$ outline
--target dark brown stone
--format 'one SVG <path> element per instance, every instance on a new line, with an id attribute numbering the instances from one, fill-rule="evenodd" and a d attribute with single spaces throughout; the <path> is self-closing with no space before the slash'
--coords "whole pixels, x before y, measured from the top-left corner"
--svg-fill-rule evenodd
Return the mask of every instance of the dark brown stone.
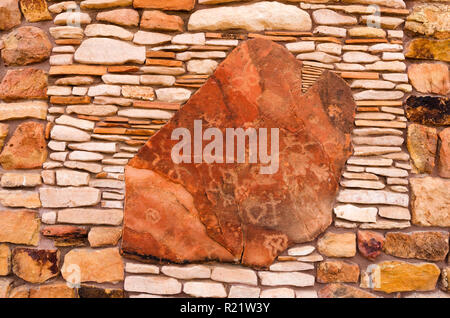
<path id="1" fill-rule="evenodd" d="M 0 99 L 7 101 L 22 99 L 47 99 L 47 76 L 43 70 L 31 68 L 25 68 L 27 69 L 8 70 L 0 85 Z"/>
<path id="2" fill-rule="evenodd" d="M 407 118 L 411 121 L 422 124 L 429 125 L 443 126 L 450 125 L 450 98 L 446 97 L 418 96 L 410 96 L 406 102 L 406 110 Z"/>
<path id="3" fill-rule="evenodd" d="M 355 287 L 342 284 L 329 284 L 320 290 L 318 293 L 319 298 L 378 298 L 375 295 Z"/>
<path id="4" fill-rule="evenodd" d="M 360 230 L 357 234 L 358 245 L 358 249 L 361 254 L 366 258 L 372 261 L 374 260 L 381 254 L 385 239 L 382 234 L 376 232 L 370 231 L 366 231 Z"/>
<path id="5" fill-rule="evenodd" d="M 384 252 L 387 254 L 403 258 L 414 258 L 432 261 L 444 261 L 449 250 L 449 236 L 447 232 L 415 232 L 410 234 L 406 233 L 395 233 L 386 233 L 386 240 L 384 246 Z"/>
<path id="6" fill-rule="evenodd" d="M 353 126 L 355 103 L 350 89 L 343 79 L 331 72 L 325 72 L 306 94 L 302 94 L 301 63 L 282 46 L 266 39 L 255 39 L 245 42 L 232 52 L 202 87 L 160 131 L 154 135 L 126 167 L 126 202 L 122 249 L 124 253 L 151 259 L 181 263 L 211 260 L 238 262 L 252 266 L 267 266 L 289 245 L 313 240 L 330 225 L 332 218 L 331 212 L 337 191 L 341 170 L 351 152 L 350 136 Z M 203 129 L 216 127 L 225 135 L 225 128 L 272 128 L 280 128 L 279 149 L 279 169 L 273 174 L 260 174 L 260 163 L 231 163 L 186 163 L 174 164 L 171 158 L 172 147 L 179 142 L 171 140 L 173 130 L 180 127 L 187 128 L 193 137 L 194 120 L 202 120 Z"/>
<path id="7" fill-rule="evenodd" d="M 28 282 L 35 283 L 42 283 L 47 280 L 58 275 L 59 273 L 59 266 L 60 254 L 59 250 L 50 250 L 23 248 L 14 248 L 12 255 L 12 262 L 14 274 L 19 277 Z"/>
<path id="8" fill-rule="evenodd" d="M 7 170 L 18 169 L 32 169 L 41 167 L 47 157 L 47 147 L 44 134 L 44 125 L 36 122 L 24 122 L 18 126 L 4 148 L 0 155 L 0 162 L 3 168 Z"/>
<path id="9" fill-rule="evenodd" d="M 124 298 L 124 291 L 121 289 L 113 289 L 93 286 L 91 285 L 85 285 L 83 284 L 78 290 L 78 294 L 80 298 Z"/>
<path id="10" fill-rule="evenodd" d="M 28 65 L 29 64 L 41 62 L 49 58 L 52 49 L 52 45 L 44 31 L 39 28 L 31 26 L 25 26 L 14 30 L 5 37 L 3 38 L 4 44 L 4 49 L 0 52 L 5 63 L 6 64 L 12 66 Z"/>
<path id="11" fill-rule="evenodd" d="M 409 42 L 406 49 L 405 57 L 417 59 L 422 59 L 439 60 L 443 61 L 450 62 L 450 39 L 442 40 L 435 40 L 427 38 L 416 38 Z"/>
<path id="12" fill-rule="evenodd" d="M 348 262 L 340 261 L 335 261 L 330 260 L 319 263 L 317 268 L 317 272 L 316 276 L 317 282 L 322 283 L 354 283 L 358 282 L 359 276 L 359 267 L 357 264 Z"/>
<path id="13" fill-rule="evenodd" d="M 86 240 L 88 236 L 88 230 L 83 227 L 72 226 L 66 225 L 53 225 L 51 226 L 47 226 L 41 230 L 42 235 L 52 239 L 55 241 L 55 246 L 82 246 L 86 245 Z"/>

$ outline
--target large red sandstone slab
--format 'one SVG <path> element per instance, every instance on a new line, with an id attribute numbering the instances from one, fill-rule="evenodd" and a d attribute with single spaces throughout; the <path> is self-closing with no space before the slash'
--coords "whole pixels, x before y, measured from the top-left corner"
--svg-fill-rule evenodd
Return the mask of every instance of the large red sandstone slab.
<path id="1" fill-rule="evenodd" d="M 150 139 L 126 168 L 126 200 L 122 251 L 127 254 L 154 260 L 180 263 L 212 260 L 238 262 L 252 266 L 266 266 L 271 264 L 277 255 L 291 244 L 313 240 L 329 226 L 332 220 L 332 210 L 341 170 L 351 152 L 350 135 L 353 125 L 355 106 L 350 88 L 341 78 L 327 71 L 306 94 L 302 94 L 301 63 L 283 47 L 268 40 L 256 39 L 245 42 L 231 53 L 214 74 L 174 117 L 171 121 Z M 273 174 L 259 174 L 260 163 L 191 163 L 174 164 L 171 158 L 171 149 L 179 141 L 171 140 L 172 130 L 183 126 L 193 134 L 194 119 L 203 121 L 203 129 L 217 127 L 225 134 L 225 128 L 279 128 L 279 170 Z"/>

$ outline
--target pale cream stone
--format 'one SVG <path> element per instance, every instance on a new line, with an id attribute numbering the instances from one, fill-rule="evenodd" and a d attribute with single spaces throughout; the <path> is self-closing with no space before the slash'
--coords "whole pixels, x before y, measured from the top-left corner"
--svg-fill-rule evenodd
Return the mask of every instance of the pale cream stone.
<path id="1" fill-rule="evenodd" d="M 74 151 L 69 154 L 69 158 L 67 159 L 74 161 L 99 161 L 105 158 L 104 157 L 102 154 L 92 152 L 84 151 Z"/>
<path id="2" fill-rule="evenodd" d="M 72 11 L 68 11 L 70 12 L 64 12 L 57 15 L 54 19 L 54 24 L 57 25 L 77 25 L 90 24 L 92 20 L 89 15 L 89 14 L 82 12 Z"/>
<path id="3" fill-rule="evenodd" d="M 112 116 L 116 114 L 118 109 L 118 107 L 111 105 L 71 105 L 66 107 L 66 112 L 69 114 L 73 113 L 81 115 L 100 116 Z M 89 141 L 87 140 L 74 140 L 77 141 Z"/>
<path id="4" fill-rule="evenodd" d="M 145 47 L 132 45 L 127 42 L 106 38 L 90 38 L 85 40 L 76 51 L 74 57 L 76 62 L 90 64 L 100 64 L 109 65 L 131 63 L 143 64 L 146 59 L 146 51 Z"/>
<path id="5" fill-rule="evenodd" d="M 74 53 L 75 51 L 75 50 L 74 46 L 56 46 L 52 48 L 52 53 Z"/>
<path id="6" fill-rule="evenodd" d="M 57 170 L 56 173 L 56 181 L 57 185 L 62 186 L 79 186 L 88 185 L 90 176 L 89 177 L 89 173 L 81 172 L 70 170 Z"/>
<path id="7" fill-rule="evenodd" d="M 346 189 L 340 191 L 337 198 L 338 202 L 346 203 L 369 204 L 379 204 L 396 205 L 404 207 L 408 207 L 409 201 L 409 195 L 401 194 L 383 190 L 356 190 Z"/>
<path id="8" fill-rule="evenodd" d="M 41 176 L 44 184 L 50 185 L 54 185 L 56 183 L 55 172 L 56 171 L 50 170 L 45 170 L 41 171 Z"/>
<path id="9" fill-rule="evenodd" d="M 352 188 L 373 189 L 384 189 L 385 187 L 384 183 L 379 181 L 363 180 L 340 180 L 340 185 L 347 188 Z"/>
<path id="10" fill-rule="evenodd" d="M 406 64 L 402 62 L 398 61 L 387 62 L 383 61 L 378 61 L 374 63 L 366 65 L 366 70 L 383 71 L 404 72 L 406 69 Z"/>
<path id="11" fill-rule="evenodd" d="M 143 31 L 138 31 L 134 36 L 133 41 L 134 43 L 142 45 L 154 45 L 166 43 L 171 41 L 172 40 L 172 36 L 162 33 L 151 32 Z"/>
<path id="12" fill-rule="evenodd" d="M 375 44 L 369 47 L 369 51 L 373 53 L 388 52 L 394 52 L 401 51 L 403 50 L 403 46 L 399 44 L 394 44 L 382 43 L 378 43 L 380 44 Z"/>
<path id="13" fill-rule="evenodd" d="M 334 43 L 319 43 L 317 46 L 317 50 L 320 51 L 336 55 L 340 55 L 342 51 L 342 45 L 341 45 Z"/>
<path id="14" fill-rule="evenodd" d="M 50 96 L 67 96 L 71 94 L 72 90 L 72 88 L 71 87 L 57 86 L 49 86 L 47 89 L 47 95 Z"/>
<path id="15" fill-rule="evenodd" d="M 315 251 L 315 247 L 311 245 L 307 245 L 305 246 L 295 247 L 288 249 L 288 255 L 293 256 L 305 256 L 310 254 Z"/>
<path id="16" fill-rule="evenodd" d="M 88 96 L 94 97 L 95 96 L 120 96 L 122 90 L 121 86 L 115 85 L 103 84 L 99 84 L 101 85 L 91 86 L 88 91 Z"/>
<path id="17" fill-rule="evenodd" d="M 316 278 L 312 275 L 298 272 L 275 272 L 277 273 L 271 272 L 261 271 L 257 273 L 261 281 L 261 285 L 268 286 L 293 286 L 300 287 L 313 286 Z"/>
<path id="18" fill-rule="evenodd" d="M 165 120 L 170 119 L 173 117 L 173 112 L 163 110 L 153 109 L 139 109 L 133 108 L 135 109 L 124 109 L 119 111 L 117 115 L 131 118 L 154 119 L 161 119 Z"/>
<path id="19" fill-rule="evenodd" d="M 54 152 L 49 155 L 49 158 L 56 161 L 65 161 L 67 156 L 68 152 Z"/>
<path id="20" fill-rule="evenodd" d="M 47 115 L 48 103 L 41 101 L 28 101 L 30 102 L 8 103 L 0 103 L 0 121 L 5 120 L 14 119 L 33 118 L 45 120 Z"/>
<path id="21" fill-rule="evenodd" d="M 318 26 L 314 29 L 313 33 L 319 35 L 327 36 L 342 37 L 346 37 L 347 31 L 346 29 L 337 27 L 323 26 Z"/>
<path id="22" fill-rule="evenodd" d="M 209 59 L 205 59 L 203 60 L 191 60 L 187 62 L 187 68 L 190 73 L 199 74 L 212 74 L 218 66 L 218 62 L 214 60 Z"/>
<path id="23" fill-rule="evenodd" d="M 115 153 L 117 150 L 117 143 L 109 142 L 88 142 L 84 143 L 73 143 L 68 145 L 69 149 L 76 150 L 89 151 L 93 151 L 105 153 Z"/>
<path id="24" fill-rule="evenodd" d="M 396 136 L 382 136 L 380 137 L 354 137 L 353 140 L 354 143 L 359 145 L 363 144 L 366 145 L 387 146 L 400 146 L 404 143 L 404 139 L 402 137 Z"/>
<path id="25" fill-rule="evenodd" d="M 99 9 L 117 7 L 122 7 L 131 6 L 133 1 L 134 0 L 84 0 L 86 1 L 82 1 L 80 5 L 82 9 Z"/>
<path id="26" fill-rule="evenodd" d="M 401 152 L 402 149 L 399 147 L 394 147 L 374 146 L 357 146 L 355 147 L 354 148 L 354 155 L 357 156 L 362 156 L 379 155 L 391 153 L 396 152 Z"/>
<path id="27" fill-rule="evenodd" d="M 156 90 L 156 94 L 159 101 L 168 102 L 183 102 L 187 101 L 190 97 L 191 95 L 191 91 L 183 88 L 162 88 Z"/>
<path id="28" fill-rule="evenodd" d="M 146 100 L 154 100 L 155 94 L 154 89 L 151 87 L 139 86 L 124 85 L 123 87 L 122 85 L 122 95 L 127 98 L 139 99 Z"/>
<path id="29" fill-rule="evenodd" d="M 312 26 L 312 22 L 308 13 L 295 6 L 274 2 L 264 1 L 248 5 L 229 7 L 221 7 L 197 10 L 191 15 L 188 24 L 188 29 L 192 31 L 197 30 L 207 30 L 212 31 L 234 29 L 243 29 L 249 31 L 280 30 L 309 31 Z"/>
<path id="30" fill-rule="evenodd" d="M 363 52 L 354 51 L 350 51 L 343 54 L 343 61 L 349 63 L 370 63 L 381 60 L 378 56 Z"/>
<path id="31" fill-rule="evenodd" d="M 91 37 L 114 37 L 123 40 L 131 41 L 135 35 L 133 33 L 121 27 L 113 25 L 101 24 L 90 24 L 85 28 L 84 32 L 86 36 Z"/>
<path id="32" fill-rule="evenodd" d="M 60 54 L 56 55 L 53 55 L 51 56 L 49 61 L 50 65 L 54 66 L 59 65 L 69 65 L 73 64 L 73 54 Z"/>
<path id="33" fill-rule="evenodd" d="M 318 9 L 320 10 L 315 10 L 312 15 L 313 17 L 314 22 L 318 24 L 333 25 L 352 25 L 357 24 L 358 21 L 355 17 L 343 15 L 329 9 Z"/>
<path id="34" fill-rule="evenodd" d="M 159 274 L 160 272 L 159 267 L 155 265 L 137 263 L 133 263 L 127 262 L 125 265 L 125 272 L 129 273 L 138 274 Z"/>
<path id="35" fill-rule="evenodd" d="M 354 99 L 357 100 L 394 100 L 403 98 L 404 94 L 404 92 L 400 91 L 396 91 L 374 90 L 365 90 L 367 91 L 362 91 L 358 93 L 354 94 Z"/>
<path id="36" fill-rule="evenodd" d="M 411 225 L 409 221 L 400 221 L 400 222 L 388 220 L 383 220 L 379 219 L 376 223 L 365 223 L 360 225 L 361 230 L 362 229 L 376 229 L 380 230 L 399 229 L 405 229 L 410 227 Z"/>
<path id="37" fill-rule="evenodd" d="M 43 207 L 53 208 L 72 207 L 89 206 L 98 204 L 100 202 L 101 194 L 99 190 L 94 188 L 86 187 L 73 187 L 61 188 L 47 187 L 43 187 L 39 189 L 40 199 Z"/>
<path id="38" fill-rule="evenodd" d="M 297 261 L 304 262 L 310 262 L 314 263 L 315 262 L 319 262 L 323 260 L 323 258 L 320 254 L 316 253 L 313 253 L 313 254 L 305 256 L 298 257 L 297 260 Z"/>
<path id="39" fill-rule="evenodd" d="M 117 180 L 101 179 L 94 179 L 89 182 L 89 186 L 91 187 L 100 188 L 105 188 L 120 189 L 124 189 L 125 187 L 125 183 L 126 182 Z"/>
<path id="40" fill-rule="evenodd" d="M 95 125 L 95 123 L 91 121 L 72 117 L 67 115 L 63 115 L 55 119 L 55 123 L 57 124 L 76 127 L 77 128 L 90 131 L 94 129 Z"/>
<path id="41" fill-rule="evenodd" d="M 344 45 L 343 48 L 344 51 L 368 51 L 369 46 L 367 45 Z"/>
<path id="42" fill-rule="evenodd" d="M 404 32 L 401 30 L 388 30 L 388 38 L 398 38 L 402 39 L 404 36 Z"/>
<path id="43" fill-rule="evenodd" d="M 123 218 L 123 210 L 115 209 L 92 209 L 86 208 L 82 209 L 78 208 L 72 209 L 65 209 L 58 211 L 58 223 L 81 224 L 110 225 L 114 225 L 116 226 L 121 225 Z"/>
<path id="44" fill-rule="evenodd" d="M 175 67 L 155 66 L 145 66 L 140 69 L 143 73 L 149 73 L 167 75 L 181 75 L 185 73 L 186 71 L 184 67 Z"/>
<path id="45" fill-rule="evenodd" d="M 52 211 L 47 211 L 49 212 L 44 212 L 41 216 L 41 220 L 44 224 L 48 224 L 51 225 L 56 224 L 57 215 L 56 212 Z"/>
<path id="46" fill-rule="evenodd" d="M 408 81 L 408 75 L 405 73 L 386 73 L 381 75 L 384 80 L 386 80 L 394 82 L 402 82 L 407 83 Z"/>
<path id="47" fill-rule="evenodd" d="M 89 141 L 91 137 L 90 134 L 82 130 L 72 127 L 65 126 L 61 125 L 55 125 L 52 129 L 50 135 L 52 139 L 62 141 L 76 141 L 78 142 Z"/>
<path id="48" fill-rule="evenodd" d="M 391 166 L 394 160 L 390 159 L 373 157 L 350 157 L 347 162 L 347 164 L 365 166 Z"/>
<path id="49" fill-rule="evenodd" d="M 393 89 L 395 86 L 395 84 L 389 81 L 377 80 L 356 80 L 352 82 L 351 87 L 352 88 L 375 89 Z"/>
<path id="50" fill-rule="evenodd" d="M 312 270 L 314 269 L 314 265 L 308 263 L 304 263 L 296 261 L 289 261 L 285 262 L 280 262 L 272 264 L 269 269 L 270 271 L 279 272 L 294 272 L 299 271 Z"/>
<path id="51" fill-rule="evenodd" d="M 227 293 L 222 283 L 206 282 L 188 282 L 184 283 L 183 293 L 197 297 L 220 298 L 227 297 Z"/>
<path id="52" fill-rule="evenodd" d="M 396 168 L 385 168 L 371 167 L 367 167 L 366 170 L 367 172 L 388 177 L 406 177 L 409 175 L 407 170 Z"/>
<path id="53" fill-rule="evenodd" d="M 295 298 L 295 292 L 293 289 L 287 288 L 272 288 L 270 289 L 266 289 L 262 291 L 261 290 L 260 298 Z"/>
<path id="54" fill-rule="evenodd" d="M 408 93 L 413 91 L 411 90 L 413 89 L 411 85 L 409 84 L 400 84 L 396 85 L 395 89 Z"/>
<path id="55" fill-rule="evenodd" d="M 345 205 L 339 205 L 334 208 L 334 212 L 338 218 L 344 219 L 349 221 L 360 222 L 376 222 L 378 209 L 373 207 L 360 208 L 351 204 L 347 204 Z"/>
<path id="56" fill-rule="evenodd" d="M 122 98 L 112 97 L 102 96 L 98 96 L 94 98 L 94 104 L 107 105 L 111 104 L 126 107 L 131 106 L 133 105 L 133 101 L 132 99 Z"/>
<path id="57" fill-rule="evenodd" d="M 73 26 L 61 26 L 57 27 L 52 27 L 48 29 L 50 33 L 54 39 L 81 39 L 84 37 L 84 33 L 82 28 Z"/>
<path id="58" fill-rule="evenodd" d="M 302 290 L 295 290 L 296 298 L 306 298 L 310 299 L 314 298 L 318 298 L 317 292 L 314 290 L 306 290 L 300 289 Z"/>
<path id="59" fill-rule="evenodd" d="M 248 269 L 241 268 L 237 267 L 227 266 L 214 266 L 212 270 L 211 279 L 217 281 L 228 283 L 242 283 L 248 285 L 252 285 L 257 286 L 258 280 L 255 271 Z"/>
<path id="60" fill-rule="evenodd" d="M 207 279 L 211 277 L 211 270 L 208 266 L 202 265 L 190 265 L 184 266 L 169 265 L 161 267 L 161 271 L 164 275 L 172 277 L 179 279 L 189 280 L 194 279 Z"/>
<path id="61" fill-rule="evenodd" d="M 103 82 L 107 84 L 122 84 L 135 85 L 139 85 L 140 83 L 140 79 L 139 75 L 133 75 L 113 74 L 106 74 L 102 76 L 102 78 Z"/>
<path id="62" fill-rule="evenodd" d="M 226 53 L 222 51 L 214 51 L 194 52 L 190 51 L 188 52 L 179 53 L 176 55 L 176 59 L 182 61 L 187 61 L 193 58 L 202 59 L 214 59 L 214 58 L 218 59 L 222 59 L 226 57 Z"/>
<path id="63" fill-rule="evenodd" d="M 335 66 L 338 70 L 349 71 L 361 71 L 365 70 L 365 67 L 359 64 L 347 63 L 336 63 Z"/>
<path id="64" fill-rule="evenodd" d="M 402 0 L 343 0 L 344 3 L 354 3 L 363 4 L 374 5 L 383 6 L 401 9 L 406 8 L 405 2 Z"/>
<path id="65" fill-rule="evenodd" d="M 315 42 L 313 41 L 301 41 L 299 42 L 288 43 L 287 42 L 286 47 L 290 52 L 294 53 L 298 53 L 311 52 L 315 50 Z"/>
<path id="66" fill-rule="evenodd" d="M 174 76 L 166 75 L 141 75 L 140 78 L 140 84 L 145 85 L 150 85 L 169 86 L 173 86 L 175 83 L 176 79 Z"/>
<path id="67" fill-rule="evenodd" d="M 310 53 L 302 53 L 296 56 L 297 59 L 304 60 L 311 60 L 320 62 L 325 63 L 333 63 L 341 61 L 341 57 L 334 56 L 323 52 L 312 52 Z"/>
<path id="68" fill-rule="evenodd" d="M 170 41 L 174 44 L 189 45 L 205 45 L 206 40 L 205 38 L 205 34 L 203 33 L 182 33 L 184 34 L 179 34 L 173 37 L 174 38 Z"/>
<path id="69" fill-rule="evenodd" d="M 368 15 L 366 16 L 362 16 L 360 21 L 364 24 L 367 24 L 367 22 L 374 23 L 379 25 L 383 28 L 395 29 L 396 28 L 405 21 L 403 19 L 395 17 L 390 17 L 375 15 Z"/>
<path id="70" fill-rule="evenodd" d="M 41 184 L 41 177 L 39 173 L 6 173 L 1 176 L 1 187 L 5 188 L 28 187 L 33 187 L 37 186 Z"/>
<path id="71" fill-rule="evenodd" d="M 229 293 L 228 298 L 246 298 L 244 299 L 253 298 L 259 298 L 260 294 L 260 288 L 254 287 L 242 286 L 236 285 L 232 285 Z"/>
<path id="72" fill-rule="evenodd" d="M 371 27 L 356 27 L 348 30 L 348 35 L 352 37 L 367 37 L 371 38 L 373 37 L 378 38 L 382 38 L 386 37 L 386 32 L 382 29 Z"/>
<path id="73" fill-rule="evenodd" d="M 403 53 L 395 52 L 383 52 L 382 57 L 383 60 L 390 61 L 401 60 L 405 60 L 405 57 Z"/>

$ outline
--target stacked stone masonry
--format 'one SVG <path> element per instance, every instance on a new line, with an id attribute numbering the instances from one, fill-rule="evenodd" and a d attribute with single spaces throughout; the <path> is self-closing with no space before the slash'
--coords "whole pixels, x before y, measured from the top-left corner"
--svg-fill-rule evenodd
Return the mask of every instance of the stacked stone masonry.
<path id="1" fill-rule="evenodd" d="M 450 61 L 450 3 L 446 0 L 423 3 L 406 0 L 231 1 L 227 0 L 89 0 L 80 1 L 3 0 L 0 4 L 0 155 L 1 173 L 0 186 L 0 297 L 241 297 L 245 298 L 388 297 L 449 297 L 450 159 L 450 83 L 448 65 Z M 124 215 L 125 167 L 147 140 L 166 124 L 183 105 L 204 83 L 231 51 L 245 41 L 253 38 L 264 38 L 283 45 L 303 63 L 302 89 L 305 93 L 326 70 L 341 76 L 351 88 L 357 107 L 352 136 L 353 152 L 343 171 L 334 209 L 333 223 L 317 240 L 288 248 L 269 268 L 254 269 L 238 265 L 213 263 L 180 265 L 142 262 L 122 256 L 120 248 Z"/>

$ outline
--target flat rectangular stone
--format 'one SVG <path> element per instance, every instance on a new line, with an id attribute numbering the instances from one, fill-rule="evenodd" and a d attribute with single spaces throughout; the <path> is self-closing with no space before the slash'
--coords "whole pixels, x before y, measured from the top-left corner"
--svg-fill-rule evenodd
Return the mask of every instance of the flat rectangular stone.
<path id="1" fill-rule="evenodd" d="M 220 283 L 208 282 L 186 282 L 184 285 L 183 292 L 189 295 L 197 297 L 207 297 L 222 298 L 227 297 L 227 293 L 224 286 Z"/>
<path id="2" fill-rule="evenodd" d="M 141 292 L 160 295 L 174 295 L 180 293 L 182 289 L 182 285 L 177 279 L 158 276 L 126 276 L 124 284 L 124 289 L 129 292 Z"/>
<path id="3" fill-rule="evenodd" d="M 285 286 L 283 285 L 300 287 L 313 286 L 316 278 L 312 275 L 303 273 L 294 272 L 290 273 L 282 273 L 284 272 L 277 273 L 262 271 L 257 273 L 261 280 L 261 284 L 265 286 Z"/>
<path id="4" fill-rule="evenodd" d="M 334 212 L 338 218 L 344 219 L 349 221 L 362 222 L 376 222 L 377 218 L 377 213 L 378 209 L 373 207 L 362 208 L 349 204 L 345 205 L 339 205 L 334 208 Z"/>
<path id="5" fill-rule="evenodd" d="M 40 196 L 42 203 L 42 207 L 55 208 L 71 207 L 92 206 L 97 204 L 100 202 L 101 196 L 100 190 L 94 188 L 86 187 L 71 187 L 63 188 L 45 187 L 40 189 Z"/>
<path id="6" fill-rule="evenodd" d="M 0 242 L 37 246 L 39 242 L 39 235 L 40 223 L 39 216 L 36 212 L 22 210 L 20 211 L 0 211 Z"/>
<path id="7" fill-rule="evenodd" d="M 337 198 L 338 202 L 348 203 L 371 204 L 383 204 L 396 205 L 406 207 L 408 207 L 409 203 L 409 196 L 405 194 L 396 193 L 382 190 L 352 190 L 344 189 L 346 190 L 341 190 Z"/>
<path id="8" fill-rule="evenodd" d="M 58 223 L 83 224 L 108 225 L 121 225 L 123 218 L 123 210 L 115 209 L 66 209 L 58 211 Z"/>
<path id="9" fill-rule="evenodd" d="M 154 265 L 147 264 L 133 263 L 129 263 L 129 262 L 125 264 L 125 272 L 129 273 L 140 274 L 159 274 L 160 271 L 158 266 Z"/>
<path id="10" fill-rule="evenodd" d="M 45 120 L 47 116 L 48 103 L 41 101 L 33 101 L 29 102 L 9 103 L 0 103 L 0 121 L 12 119 L 33 118 Z"/>
<path id="11" fill-rule="evenodd" d="M 212 280 L 229 283 L 241 283 L 249 285 L 257 285 L 258 280 L 255 271 L 247 269 L 236 267 L 215 266 L 217 267 L 213 267 L 211 278 Z"/>
<path id="12" fill-rule="evenodd" d="M 50 75 L 86 75 L 101 76 L 107 73 L 107 67 L 105 66 L 78 65 L 73 64 L 75 65 L 54 66 L 50 67 L 49 74 Z"/>
<path id="13" fill-rule="evenodd" d="M 176 278 L 181 279 L 189 280 L 194 279 L 207 279 L 211 277 L 211 270 L 208 266 L 202 265 L 193 265 L 181 266 L 170 265 L 161 267 L 161 272 L 165 275 Z"/>
<path id="14" fill-rule="evenodd" d="M 4 188 L 27 187 L 34 187 L 39 185 L 42 183 L 40 174 L 38 173 L 5 173 L 1 178 L 1 186 Z"/>

